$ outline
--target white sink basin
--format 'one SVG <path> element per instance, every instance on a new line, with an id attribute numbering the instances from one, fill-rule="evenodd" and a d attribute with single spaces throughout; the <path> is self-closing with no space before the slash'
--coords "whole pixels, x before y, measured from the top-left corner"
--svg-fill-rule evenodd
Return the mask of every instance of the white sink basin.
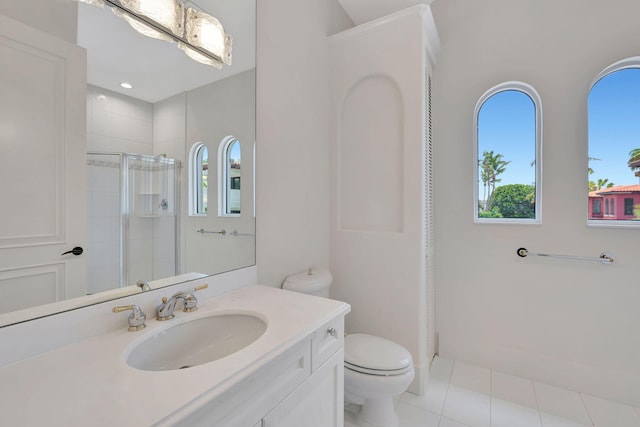
<path id="1" fill-rule="evenodd" d="M 214 361 L 234 353 L 248 346 L 264 334 L 267 326 L 265 322 L 256 316 L 245 314 L 224 314 L 199 318 L 176 325 L 156 333 L 135 346 L 126 359 L 128 365 L 134 368 L 147 371 L 159 371 L 183 369 Z"/>

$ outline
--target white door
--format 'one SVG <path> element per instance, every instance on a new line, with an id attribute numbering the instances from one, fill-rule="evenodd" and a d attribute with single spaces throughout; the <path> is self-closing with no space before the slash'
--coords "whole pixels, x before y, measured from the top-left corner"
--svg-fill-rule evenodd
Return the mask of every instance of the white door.
<path id="1" fill-rule="evenodd" d="M 11 311 L 86 294 L 86 255 L 61 254 L 76 247 L 86 247 L 86 75 L 85 68 L 86 58 L 84 49 L 0 15 L 0 160 L 0 296 L 0 313 Z"/>

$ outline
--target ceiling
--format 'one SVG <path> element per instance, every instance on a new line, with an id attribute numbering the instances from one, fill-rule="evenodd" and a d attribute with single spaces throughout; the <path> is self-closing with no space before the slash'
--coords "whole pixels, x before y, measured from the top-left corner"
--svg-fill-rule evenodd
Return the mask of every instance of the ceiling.
<path id="1" fill-rule="evenodd" d="M 78 44 L 87 49 L 87 77 L 90 84 L 154 103 L 174 95 L 250 69 L 255 67 L 256 23 L 255 0 L 198 0 L 184 2 L 186 6 L 206 11 L 219 19 L 225 29 L 233 38 L 233 64 L 220 70 L 196 62 L 188 58 L 175 44 L 142 36 L 134 30 L 123 20 L 106 9 L 102 9 L 80 2 L 78 6 Z M 376 19 L 417 4 L 431 4 L 434 0 L 337 0 L 354 23 L 358 25 Z M 119 86 L 123 81 L 133 84 L 133 89 L 124 89 Z"/>
<path id="2" fill-rule="evenodd" d="M 434 0 L 337 0 L 352 20 L 356 26 L 409 7 L 418 4 L 431 4 Z"/>
<path id="3" fill-rule="evenodd" d="M 174 43 L 148 38 L 136 32 L 122 19 L 113 14 L 108 8 L 103 9 L 83 3 L 78 3 L 78 45 L 87 49 L 87 83 L 153 103 L 177 94 L 250 69 L 255 67 L 255 17 L 255 0 L 197 0 L 197 5 L 189 1 L 184 4 L 205 11 L 216 17 L 222 24 L 226 32 L 233 36 L 233 58 L 231 66 L 223 65 L 222 70 L 195 62 L 186 56 Z M 119 86 L 123 81 L 133 85 L 133 89 L 124 89 Z"/>

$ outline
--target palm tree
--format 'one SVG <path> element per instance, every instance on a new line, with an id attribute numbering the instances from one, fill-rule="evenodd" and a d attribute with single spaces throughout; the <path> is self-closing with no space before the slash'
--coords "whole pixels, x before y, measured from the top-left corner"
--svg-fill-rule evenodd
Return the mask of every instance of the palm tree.
<path id="1" fill-rule="evenodd" d="M 604 188 L 610 188 L 615 186 L 616 185 L 612 182 L 608 182 L 608 179 L 598 179 L 597 183 L 593 181 L 589 181 L 589 191 L 595 191 L 600 190 Z"/>
<path id="2" fill-rule="evenodd" d="M 628 165 L 635 174 L 635 176 L 640 177 L 640 148 L 634 148 L 636 149 L 632 149 L 629 153 L 629 156 Z"/>
<path id="3" fill-rule="evenodd" d="M 497 183 L 502 180 L 497 177 L 506 171 L 506 167 L 511 161 L 505 161 L 502 154 L 494 154 L 493 149 L 492 151 L 483 151 L 483 158 L 481 162 L 482 170 L 482 178 L 485 189 L 485 210 L 489 210 L 491 207 L 491 200 Z"/>
<path id="4" fill-rule="evenodd" d="M 597 186 L 597 190 L 599 190 L 603 188 L 610 188 L 614 186 L 616 184 L 608 182 L 608 179 L 598 179 Z"/>
<path id="5" fill-rule="evenodd" d="M 489 187 L 489 183 L 491 176 L 490 163 L 488 159 L 488 152 L 484 150 L 483 155 L 483 159 L 479 162 L 481 167 L 480 176 L 481 174 L 481 179 L 483 183 L 483 201 L 484 203 L 483 210 L 487 211 L 487 195 Z"/>

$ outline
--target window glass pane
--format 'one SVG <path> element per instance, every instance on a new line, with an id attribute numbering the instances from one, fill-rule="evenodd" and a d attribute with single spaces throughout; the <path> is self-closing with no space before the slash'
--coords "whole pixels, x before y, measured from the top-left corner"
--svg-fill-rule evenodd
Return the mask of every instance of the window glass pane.
<path id="1" fill-rule="evenodd" d="M 632 198 L 624 198 L 624 214 L 625 216 L 634 215 L 634 199 Z"/>
<path id="2" fill-rule="evenodd" d="M 238 140 L 234 140 L 229 143 L 226 153 L 226 214 L 241 214 L 241 200 L 240 196 L 241 192 L 241 162 L 240 143 Z"/>
<path id="3" fill-rule="evenodd" d="M 197 174 L 196 180 L 197 184 L 196 196 L 197 200 L 197 213 L 203 214 L 208 212 L 208 151 L 207 147 L 203 145 L 197 152 L 197 158 L 195 170 Z"/>
<path id="4" fill-rule="evenodd" d="M 627 221 L 627 225 L 640 220 L 640 67 L 640 63 L 634 68 L 619 68 L 601 78 L 592 88 L 588 100 L 588 137 L 589 141 L 588 160 L 588 196 L 590 201 L 605 198 L 605 216 L 600 216 L 592 209 L 588 214 L 588 220 Z M 619 210 L 614 209 L 618 204 Z"/>
<path id="5" fill-rule="evenodd" d="M 536 219 L 536 181 L 537 171 L 536 146 L 537 140 L 536 105 L 529 95 L 519 90 L 507 89 L 493 94 L 482 103 L 477 115 L 477 219 L 484 220 Z"/>

